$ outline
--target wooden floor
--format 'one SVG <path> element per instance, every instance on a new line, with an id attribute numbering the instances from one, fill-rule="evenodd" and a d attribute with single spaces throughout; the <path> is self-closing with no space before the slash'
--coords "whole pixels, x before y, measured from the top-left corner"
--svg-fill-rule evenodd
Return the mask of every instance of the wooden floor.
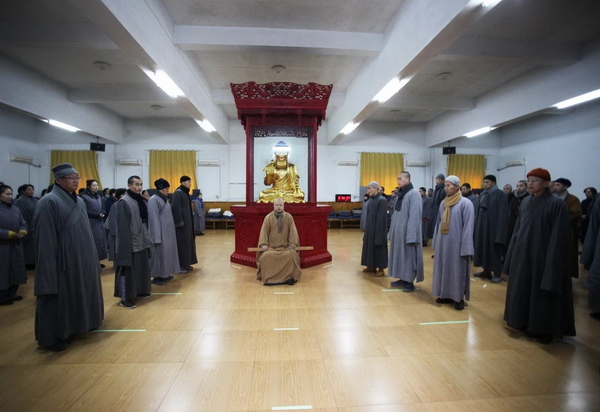
<path id="1" fill-rule="evenodd" d="M 574 282 L 577 336 L 545 346 L 507 328 L 502 320 L 506 282 L 496 285 L 472 278 L 472 299 L 463 312 L 436 304 L 431 292 L 431 249 L 425 248 L 426 279 L 413 294 L 389 289 L 389 277 L 377 278 L 361 273 L 360 258 L 362 233 L 357 229 L 330 229 L 329 246 L 334 262 L 304 270 L 302 280 L 295 286 L 263 287 L 255 279 L 255 269 L 231 265 L 228 259 L 234 244 L 234 230 L 210 230 L 196 241 L 200 261 L 193 272 L 181 276 L 164 286 L 153 286 L 153 297 L 140 301 L 134 311 L 120 307 L 112 296 L 113 274 L 110 262 L 102 275 L 106 308 L 103 330 L 72 339 L 69 350 L 57 354 L 37 348 L 33 332 L 34 318 L 33 275 L 21 290 L 26 300 L 0 309 L 0 411 L 236 411 L 311 410 L 323 412 L 484 411 L 600 411 L 600 323 L 590 318 L 586 307 L 587 293 L 579 279 Z"/>

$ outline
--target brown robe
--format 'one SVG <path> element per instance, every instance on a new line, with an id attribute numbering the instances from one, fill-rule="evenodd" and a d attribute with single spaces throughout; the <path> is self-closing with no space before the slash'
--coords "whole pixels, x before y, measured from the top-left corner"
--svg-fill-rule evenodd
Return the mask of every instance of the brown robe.
<path id="1" fill-rule="evenodd" d="M 289 279 L 297 281 L 301 278 L 300 262 L 300 257 L 296 251 L 288 249 L 284 249 L 280 251 L 271 250 L 257 253 L 257 279 L 262 280 L 262 284 L 275 284 L 284 282 Z M 259 247 L 263 245 L 267 245 L 272 248 L 285 248 L 292 245 L 297 247 L 299 243 L 298 233 L 292 216 L 288 212 L 283 212 L 283 226 L 280 234 L 278 231 L 278 222 L 274 212 L 270 212 L 265 218 L 261 230 L 259 240 Z"/>

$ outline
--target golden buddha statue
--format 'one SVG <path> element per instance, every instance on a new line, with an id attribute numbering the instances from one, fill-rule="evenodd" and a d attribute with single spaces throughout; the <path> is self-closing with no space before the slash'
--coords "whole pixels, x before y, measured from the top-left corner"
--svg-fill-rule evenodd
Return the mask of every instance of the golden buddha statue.
<path id="1" fill-rule="evenodd" d="M 264 183 L 267 186 L 272 185 L 271 187 L 261 191 L 258 202 L 261 203 L 272 203 L 275 199 L 279 198 L 283 199 L 285 203 L 304 203 L 304 194 L 299 185 L 299 176 L 295 165 L 288 162 L 289 147 L 281 140 L 275 147 L 275 159 L 270 161 L 263 170 L 265 172 Z"/>

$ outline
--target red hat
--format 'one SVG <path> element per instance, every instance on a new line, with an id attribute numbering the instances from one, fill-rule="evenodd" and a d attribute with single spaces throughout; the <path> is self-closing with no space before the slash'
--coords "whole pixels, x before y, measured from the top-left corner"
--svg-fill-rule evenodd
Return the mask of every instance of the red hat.
<path id="1" fill-rule="evenodd" d="M 527 177 L 533 176 L 538 177 L 544 180 L 545 181 L 551 181 L 551 176 L 548 170 L 541 168 L 536 168 L 532 170 L 527 174 Z"/>

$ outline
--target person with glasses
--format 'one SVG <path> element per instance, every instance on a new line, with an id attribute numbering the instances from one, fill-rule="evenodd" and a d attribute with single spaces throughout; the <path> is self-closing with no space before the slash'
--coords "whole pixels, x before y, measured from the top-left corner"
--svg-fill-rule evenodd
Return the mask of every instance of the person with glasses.
<path id="1" fill-rule="evenodd" d="M 61 351 L 67 349 L 69 336 L 83 334 L 100 327 L 103 321 L 104 310 L 99 261 L 84 201 L 77 196 L 76 192 L 80 178 L 71 163 L 63 163 L 52 168 L 55 183 L 52 191 L 39 200 L 34 219 L 34 238 L 36 253 L 34 293 L 37 297 L 35 325 L 35 337 L 39 345 L 52 351 Z"/>

